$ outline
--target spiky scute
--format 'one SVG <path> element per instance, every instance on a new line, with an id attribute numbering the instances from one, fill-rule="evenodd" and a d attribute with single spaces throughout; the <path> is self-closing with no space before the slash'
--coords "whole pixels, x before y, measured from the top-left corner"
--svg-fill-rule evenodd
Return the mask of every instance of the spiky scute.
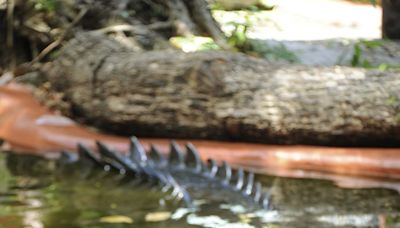
<path id="1" fill-rule="evenodd" d="M 120 174 L 131 175 L 135 178 L 140 178 L 146 182 L 153 182 L 158 184 L 165 190 L 169 190 L 174 198 L 183 200 L 188 207 L 194 207 L 192 197 L 188 190 L 192 186 L 196 186 L 196 178 L 201 178 L 209 185 L 217 186 L 220 191 L 227 191 L 235 193 L 235 197 L 240 197 L 244 198 L 239 202 L 251 202 L 251 207 L 261 208 L 265 209 L 269 208 L 269 195 L 263 192 L 261 182 L 254 182 L 254 174 L 245 172 L 240 168 L 236 170 L 232 170 L 228 163 L 222 162 L 219 166 L 216 161 L 209 159 L 207 165 L 203 163 L 198 152 L 193 144 L 190 143 L 186 144 L 186 152 L 183 152 L 177 143 L 171 142 L 170 146 L 169 157 L 167 158 L 152 144 L 148 153 L 147 153 L 144 148 L 136 137 L 132 137 L 130 145 L 129 154 L 125 155 L 109 148 L 101 142 L 97 142 L 97 147 L 98 153 L 94 152 L 82 145 L 78 145 L 79 160 L 86 160 L 91 162 L 93 166 L 102 168 L 105 171 L 115 170 Z M 187 182 L 180 180 L 182 174 L 189 177 Z"/>

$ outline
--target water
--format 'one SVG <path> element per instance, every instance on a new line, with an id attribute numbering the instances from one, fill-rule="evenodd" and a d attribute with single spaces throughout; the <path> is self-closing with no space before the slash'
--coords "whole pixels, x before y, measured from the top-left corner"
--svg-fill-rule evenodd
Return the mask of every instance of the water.
<path id="1" fill-rule="evenodd" d="M 274 209 L 267 211 L 248 211 L 239 205 L 209 203 L 205 200 L 197 200 L 198 210 L 191 210 L 186 208 L 178 202 L 171 200 L 154 187 L 148 186 L 134 186 L 126 184 L 121 184 L 112 176 L 93 176 L 89 178 L 82 178 L 80 173 L 73 170 L 65 170 L 61 173 L 53 162 L 35 157 L 0 153 L 0 228 L 27 227 L 35 228 L 50 227 L 94 227 L 229 227 L 384 227 L 400 227 L 400 195 L 396 191 L 384 189 L 343 189 L 336 187 L 329 181 L 306 180 L 261 176 L 257 177 L 271 192 Z"/>

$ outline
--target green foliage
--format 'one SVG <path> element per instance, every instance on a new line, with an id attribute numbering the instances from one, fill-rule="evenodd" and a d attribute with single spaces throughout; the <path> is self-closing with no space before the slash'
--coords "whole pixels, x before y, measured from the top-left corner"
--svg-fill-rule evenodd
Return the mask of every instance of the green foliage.
<path id="1" fill-rule="evenodd" d="M 229 4 L 226 3 L 228 2 L 215 0 L 210 4 L 210 8 L 213 10 L 235 11 L 239 10 L 258 11 L 268 11 L 273 10 L 275 6 L 269 5 L 265 0 L 261 0 L 249 2 L 242 1 L 240 4 L 236 4 L 233 2 Z"/>
<path id="2" fill-rule="evenodd" d="M 251 19 L 251 15 L 247 14 L 245 17 L 245 22 L 240 23 L 238 22 L 230 22 L 229 24 L 235 26 L 231 34 L 228 38 L 228 42 L 231 46 L 240 51 L 246 53 L 264 57 L 264 58 L 272 60 L 284 60 L 291 63 L 300 62 L 299 58 L 297 57 L 295 53 L 291 51 L 283 44 L 272 45 L 268 45 L 264 42 L 251 41 L 247 36 L 247 32 L 253 25 Z"/>
<path id="3" fill-rule="evenodd" d="M 372 66 L 368 60 L 362 60 L 362 57 L 363 53 L 361 45 L 358 43 L 356 43 L 353 48 L 354 50 L 354 52 L 351 61 L 351 65 L 355 67 L 356 66 L 364 67 L 368 68 Z"/>
<path id="4" fill-rule="evenodd" d="M 376 68 L 381 71 L 390 70 L 388 69 L 393 69 L 400 70 L 400 64 L 389 64 L 383 63 L 381 64 L 377 67 Z"/>
<path id="5" fill-rule="evenodd" d="M 365 40 L 361 40 L 353 45 L 353 55 L 351 59 L 351 66 L 356 67 L 361 67 L 369 69 L 377 69 L 381 71 L 383 71 L 391 69 L 400 69 L 400 64 L 391 64 L 383 63 L 378 65 L 374 65 L 369 61 L 368 60 L 363 58 L 363 54 L 364 50 L 369 49 L 373 49 L 378 48 L 383 46 L 385 41 L 383 40 L 373 40 L 369 41 Z"/>
<path id="6" fill-rule="evenodd" d="M 379 40 L 375 40 L 369 41 L 365 40 L 361 40 L 353 45 L 353 55 L 351 61 L 351 65 L 355 67 L 373 68 L 372 64 L 367 60 L 362 58 L 363 56 L 363 49 L 365 48 L 370 49 L 374 49 L 383 46 L 384 42 L 385 41 Z"/>
<path id="7" fill-rule="evenodd" d="M 57 9 L 58 5 L 58 1 L 56 0 L 32 0 L 32 1 L 34 4 L 34 8 L 37 10 L 41 10 L 49 12 L 53 12 Z"/>
<path id="8" fill-rule="evenodd" d="M 4 192 L 7 188 L 8 187 L 8 183 L 10 180 L 10 174 L 7 168 L 6 163 L 5 152 L 1 151 L 0 152 L 1 153 L 3 153 L 0 156 L 0 192 Z M 0 138 L 1 142 L 4 142 L 1 140 Z M 0 209 L 0 213 L 1 215 L 1 211 Z"/>
<path id="9" fill-rule="evenodd" d="M 386 217 L 386 224 L 389 225 L 399 225 L 400 223 L 400 215 L 389 215 L 387 216 Z"/>
<path id="10" fill-rule="evenodd" d="M 246 22 L 244 23 L 231 22 L 230 24 L 234 26 L 234 30 L 232 32 L 231 36 L 228 37 L 228 42 L 231 46 L 239 49 L 240 50 L 244 50 L 246 47 L 248 43 L 248 38 L 246 32 L 247 34 L 248 29 L 251 25 L 250 21 L 249 21 L 246 16 Z"/>
<path id="11" fill-rule="evenodd" d="M 264 43 L 254 42 L 252 42 L 251 45 L 253 51 L 265 58 L 271 60 L 284 60 L 290 63 L 296 63 L 300 62 L 300 60 L 296 54 L 292 51 L 289 50 L 284 44 L 280 43 L 276 45 L 268 45 Z"/>
<path id="12" fill-rule="evenodd" d="M 264 22 L 269 19 L 264 14 L 260 17 L 259 13 L 255 7 L 253 11 L 240 11 L 230 12 L 226 15 L 229 19 L 224 22 L 222 26 L 229 27 L 226 32 L 228 34 L 228 44 L 235 50 L 252 55 L 259 56 L 271 60 L 284 60 L 290 63 L 296 63 L 300 61 L 296 54 L 290 50 L 283 44 L 280 43 L 275 45 L 267 45 L 266 42 L 260 42 L 252 40 L 248 37 L 248 31 L 255 28 L 255 24 L 260 20 Z M 270 10 L 274 7 L 270 7 L 269 10 Z M 224 21 L 222 18 L 221 16 L 221 21 Z M 219 12 L 225 12 L 224 10 Z"/>
<path id="13" fill-rule="evenodd" d="M 348 0 L 352 2 L 360 3 L 373 4 L 371 5 L 375 6 L 379 4 L 380 6 L 380 1 L 374 0 Z"/>

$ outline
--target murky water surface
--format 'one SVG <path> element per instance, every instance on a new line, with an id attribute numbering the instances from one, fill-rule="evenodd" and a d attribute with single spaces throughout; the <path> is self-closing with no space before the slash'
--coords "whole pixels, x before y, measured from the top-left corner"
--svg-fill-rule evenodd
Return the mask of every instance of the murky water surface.
<path id="1" fill-rule="evenodd" d="M 396 191 L 384 189 L 344 189 L 338 188 L 328 181 L 303 180 L 263 176 L 258 177 L 271 192 L 274 209 L 267 211 L 249 211 L 239 205 L 219 204 L 207 203 L 207 199 L 197 201 L 198 209 L 192 210 L 186 208 L 178 202 L 170 199 L 153 186 L 145 185 L 122 184 L 115 176 L 95 175 L 89 178 L 83 178 L 84 174 L 70 170 L 65 170 L 61 172 L 54 166 L 54 162 L 29 156 L 0 153 L 0 228 L 27 227 L 37 228 L 46 227 L 165 227 L 380 227 L 400 227 L 400 195 Z"/>

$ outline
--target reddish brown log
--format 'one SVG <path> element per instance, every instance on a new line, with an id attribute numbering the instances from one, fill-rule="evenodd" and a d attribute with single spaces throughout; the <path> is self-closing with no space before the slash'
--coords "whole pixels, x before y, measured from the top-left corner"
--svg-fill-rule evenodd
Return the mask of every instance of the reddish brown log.
<path id="1" fill-rule="evenodd" d="M 400 186 L 396 179 L 400 179 L 400 148 L 342 148 L 326 147 L 269 145 L 200 140 L 190 140 L 198 149 L 204 160 L 211 157 L 216 160 L 225 160 L 236 166 L 241 166 L 259 173 L 283 176 L 330 179 L 345 187 L 385 187 L 400 190 Z M 71 120 L 51 112 L 42 106 L 38 101 L 34 100 L 29 90 L 19 85 L 11 84 L 0 87 L 0 136 L 15 150 L 37 154 L 52 155 L 58 155 L 61 150 L 74 150 L 78 142 L 93 147 L 95 140 L 99 140 L 114 148 L 125 152 L 127 148 L 127 138 L 112 136 L 91 131 L 79 126 Z M 163 152 L 167 151 L 169 139 L 140 139 L 147 148 L 151 143 L 159 146 Z M 178 140 L 178 143 L 183 144 L 184 140 Z"/>

